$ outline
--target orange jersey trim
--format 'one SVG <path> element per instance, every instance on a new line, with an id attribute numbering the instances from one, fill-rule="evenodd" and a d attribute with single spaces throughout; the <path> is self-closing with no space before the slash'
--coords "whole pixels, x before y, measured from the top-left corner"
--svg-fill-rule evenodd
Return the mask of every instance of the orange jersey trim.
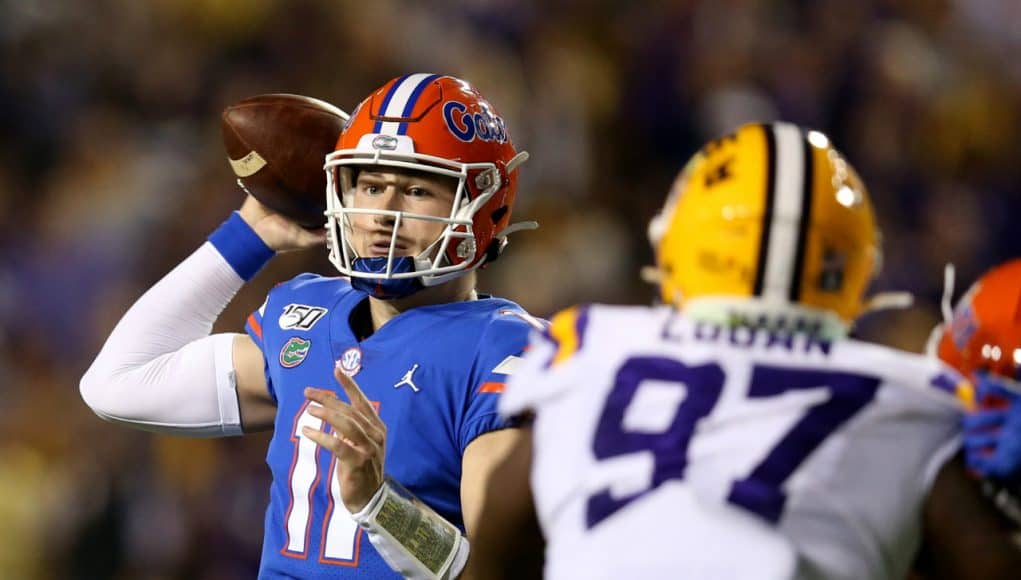
<path id="1" fill-rule="evenodd" d="M 499 382 L 490 381 L 482 384 L 478 390 L 479 393 L 502 393 L 505 388 L 505 383 Z"/>
<path id="2" fill-rule="evenodd" d="M 247 321 L 251 328 L 254 334 L 261 340 L 263 339 L 263 334 L 261 326 L 258 321 L 255 317 L 254 314 L 250 314 Z"/>

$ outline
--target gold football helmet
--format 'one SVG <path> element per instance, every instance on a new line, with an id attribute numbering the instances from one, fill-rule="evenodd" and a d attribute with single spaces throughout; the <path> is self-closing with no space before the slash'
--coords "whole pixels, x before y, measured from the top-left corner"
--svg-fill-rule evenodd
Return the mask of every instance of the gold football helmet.
<path id="1" fill-rule="evenodd" d="M 820 320 L 839 335 L 868 307 L 862 297 L 880 262 L 880 237 L 868 192 L 856 173 L 823 134 L 786 123 L 744 125 L 735 132 L 706 144 L 685 166 L 673 186 L 665 207 L 649 224 L 649 235 L 655 252 L 662 299 L 691 313 L 716 318 L 732 318 L 735 306 L 742 315 L 769 315 L 790 322 L 792 318 Z"/>

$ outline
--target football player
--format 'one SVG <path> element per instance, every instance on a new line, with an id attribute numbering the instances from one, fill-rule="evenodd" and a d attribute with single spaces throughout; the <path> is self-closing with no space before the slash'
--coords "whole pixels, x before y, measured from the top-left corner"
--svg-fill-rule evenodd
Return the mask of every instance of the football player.
<path id="1" fill-rule="evenodd" d="M 469 570 L 480 578 L 513 577 L 503 571 L 527 561 L 537 519 L 545 538 L 545 575 L 549 578 L 905 578 L 914 565 L 934 577 L 981 578 L 1016 577 L 1021 560 L 1002 521 L 966 474 L 958 454 L 961 413 L 971 394 L 970 384 L 936 360 L 850 339 L 847 331 L 857 316 L 882 301 L 863 297 L 880 261 L 880 240 L 869 195 L 853 169 L 822 133 L 782 123 L 747 126 L 704 147 L 685 167 L 650 229 L 663 307 L 577 306 L 555 316 L 546 334 L 537 333 L 499 404 L 505 416 L 529 415 L 532 425 L 493 474 Z"/>
<path id="2" fill-rule="evenodd" d="M 980 474 L 1016 491 L 1021 483 L 1021 259 L 1014 259 L 990 269 L 964 295 L 939 331 L 936 347 L 938 356 L 970 379 L 977 387 L 978 408 L 964 418 L 964 441 L 968 466 Z"/>
<path id="3" fill-rule="evenodd" d="M 328 183 L 327 231 L 309 232 L 250 197 L 201 247 L 142 296 L 123 317 L 81 382 L 82 398 L 100 417 L 143 429 L 191 436 L 227 436 L 273 430 L 267 456 L 272 476 L 259 578 L 452 577 L 463 567 L 481 503 L 486 474 L 519 432 L 497 414 L 496 401 L 535 321 L 513 302 L 475 293 L 476 269 L 494 260 L 504 248 L 508 233 L 531 224 L 510 225 L 520 166 L 528 154 L 516 150 L 499 115 L 477 90 L 461 79 L 429 74 L 409 74 L 386 83 L 358 105 L 325 163 Z M 278 285 L 246 323 L 247 334 L 209 334 L 214 321 L 235 294 L 276 252 L 327 247 L 330 259 L 344 278 L 304 274 Z"/>

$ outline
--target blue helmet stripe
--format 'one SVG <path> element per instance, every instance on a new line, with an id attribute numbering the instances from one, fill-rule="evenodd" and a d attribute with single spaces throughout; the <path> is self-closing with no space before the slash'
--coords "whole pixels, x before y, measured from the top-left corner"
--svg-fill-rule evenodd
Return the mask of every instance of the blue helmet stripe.
<path id="1" fill-rule="evenodd" d="M 406 118 L 410 116 L 421 94 L 430 83 L 439 77 L 439 75 L 433 74 L 424 78 L 414 90 L 409 97 L 401 116 L 402 118 Z M 399 135 L 405 135 L 409 124 L 405 122 L 400 124 L 398 131 Z"/>
<path id="2" fill-rule="evenodd" d="M 391 86 L 384 98 L 378 110 L 377 115 L 381 117 L 384 116 L 390 101 L 398 88 L 410 75 L 404 75 L 395 81 Z M 379 133 L 382 129 L 382 121 L 377 119 L 375 123 L 373 133 Z"/>

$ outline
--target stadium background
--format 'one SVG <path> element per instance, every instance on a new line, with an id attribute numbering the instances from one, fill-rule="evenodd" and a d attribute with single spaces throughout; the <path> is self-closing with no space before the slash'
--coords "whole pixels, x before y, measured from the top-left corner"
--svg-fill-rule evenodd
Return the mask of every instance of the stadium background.
<path id="1" fill-rule="evenodd" d="M 83 2 L 0 0 L 0 578 L 251 578 L 257 565 L 269 473 L 263 463 L 266 436 L 218 441 L 187 441 L 142 434 L 102 423 L 79 401 L 77 381 L 121 313 L 140 293 L 191 251 L 240 201 L 219 138 L 219 111 L 252 93 L 294 92 L 326 99 L 349 111 L 361 97 L 393 76 L 414 71 L 451 73 L 472 80 L 502 111 L 517 146 L 530 150 L 514 214 L 544 223 L 542 230 L 516 235 L 504 260 L 482 276 L 481 289 L 510 297 L 543 316 L 576 301 L 648 302 L 654 294 L 638 280 L 638 269 L 652 258 L 643 234 L 678 168 L 700 143 L 750 119 L 785 119 L 825 130 L 856 166 L 871 190 L 885 235 L 885 268 L 876 289 L 914 291 L 920 304 L 910 311 L 871 316 L 861 326 L 862 335 L 917 351 L 937 318 L 944 262 L 953 261 L 965 282 L 999 260 L 1021 254 L 1021 162 L 1021 5 L 1011 0 L 734 0 L 654 2 L 477 0 L 473 2 L 220 0 L 95 0 Z M 216 329 L 236 330 L 274 282 L 303 270 L 331 272 L 325 256 L 313 252 L 279 258 L 236 298 Z"/>

